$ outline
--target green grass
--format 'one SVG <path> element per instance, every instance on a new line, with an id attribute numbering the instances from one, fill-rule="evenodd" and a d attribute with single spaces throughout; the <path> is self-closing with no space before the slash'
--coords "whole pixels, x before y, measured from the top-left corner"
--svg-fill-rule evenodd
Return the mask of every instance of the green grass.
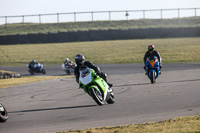
<path id="1" fill-rule="evenodd" d="M 185 63 L 200 62 L 200 38 L 199 37 L 195 38 L 175 38 L 159 39 L 127 40 L 105 41 L 84 42 L 62 43 L 39 44 L 13 45 L 0 45 L 0 66 L 4 65 L 24 65 L 28 63 L 34 58 L 37 62 L 43 63 L 44 65 L 49 64 L 60 64 L 64 62 L 65 58 L 69 58 L 70 60 L 74 61 L 74 56 L 79 53 L 85 54 L 87 60 L 89 60 L 97 64 L 104 64 L 127 63 L 143 63 L 143 58 L 145 53 L 147 49 L 148 44 L 154 44 L 156 49 L 160 52 L 164 63 Z"/>
<path id="2" fill-rule="evenodd" d="M 0 35 L 9 35 L 22 34 L 41 33 L 49 33 L 47 32 L 54 33 L 60 32 L 75 31 L 95 30 L 121 29 L 129 29 L 148 28 L 158 28 L 163 27 L 161 28 L 178 27 L 199 27 L 200 25 L 200 17 L 196 17 L 198 18 L 191 18 L 171 19 L 148 19 L 142 20 L 144 19 L 138 20 L 134 20 L 124 21 L 126 20 L 120 21 L 104 21 L 84 22 L 75 22 L 61 23 L 41 24 L 30 23 L 20 24 L 9 24 L 5 26 L 6 25 L 0 25 Z"/>
<path id="3" fill-rule="evenodd" d="M 137 124 L 120 126 L 112 127 L 93 128 L 83 130 L 79 130 L 63 131 L 53 132 L 56 133 L 200 133 L 200 116 L 192 116 L 190 117 L 186 117 L 176 118 L 171 120 L 167 120 L 158 122 L 154 122 L 142 124 Z"/>

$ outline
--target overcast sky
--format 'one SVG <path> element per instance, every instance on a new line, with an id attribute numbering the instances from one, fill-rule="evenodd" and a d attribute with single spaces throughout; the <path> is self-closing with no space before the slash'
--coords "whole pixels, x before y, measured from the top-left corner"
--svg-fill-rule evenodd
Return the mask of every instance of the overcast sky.
<path id="1" fill-rule="evenodd" d="M 122 12 L 118 13 L 112 12 L 109 17 L 109 12 L 103 13 L 96 13 L 92 15 L 91 11 L 114 11 L 137 10 L 160 9 L 167 9 L 190 8 L 199 8 L 196 10 L 196 16 L 200 16 L 200 0 L 0 0 L 0 24 L 11 23 L 48 23 L 65 22 L 84 21 L 115 20 L 138 19 L 143 19 L 144 17 L 143 12 L 129 12 L 129 16 L 127 18 L 126 12 Z M 145 18 L 154 19 L 160 19 L 161 17 L 164 19 L 170 18 L 185 17 L 190 17 L 195 15 L 195 9 L 187 11 L 183 10 L 180 11 L 180 15 L 178 15 L 178 10 L 168 11 L 163 11 L 161 16 L 161 11 L 149 12 L 145 12 Z M 72 13 L 74 12 L 90 12 L 90 13 L 78 14 L 74 17 L 76 15 L 72 14 L 59 15 L 59 18 L 55 15 L 41 16 L 41 21 L 38 14 L 67 13 Z M 36 15 L 38 16 L 24 17 L 23 19 L 22 15 Z M 4 16 L 22 16 L 20 17 L 6 17 Z"/>
<path id="2" fill-rule="evenodd" d="M 152 9 L 156 9 L 177 8 L 200 8 L 200 0 L 0 0 L 1 5 L 0 10 L 0 16 L 4 16 L 25 15 L 39 14 L 56 13 L 77 12 L 90 11 L 103 11 L 124 10 L 135 10 Z"/>

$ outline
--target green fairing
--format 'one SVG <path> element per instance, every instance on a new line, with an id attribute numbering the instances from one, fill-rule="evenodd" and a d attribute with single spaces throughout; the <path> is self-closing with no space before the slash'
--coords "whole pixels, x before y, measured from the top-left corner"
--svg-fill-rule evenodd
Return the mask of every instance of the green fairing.
<path id="1" fill-rule="evenodd" d="M 96 103 L 100 106 L 104 104 L 104 102 L 107 102 L 109 104 L 113 104 L 115 102 L 114 97 L 114 96 L 113 92 L 109 92 L 109 88 L 107 83 L 99 76 L 96 74 L 94 70 L 86 67 L 87 68 L 83 68 L 80 72 L 80 77 L 81 75 L 79 82 L 79 87 L 84 89 L 84 91 L 90 95 Z"/>
<path id="2" fill-rule="evenodd" d="M 89 90 L 92 88 L 95 88 L 99 93 L 99 88 L 95 85 L 91 85 L 93 86 L 89 86 L 89 88 L 85 88 L 84 90 Z M 89 95 L 92 95 L 90 93 L 92 92 L 89 91 Z"/>
<path id="3" fill-rule="evenodd" d="M 81 84 L 84 86 L 80 86 L 81 89 L 82 87 L 85 91 L 86 92 L 91 95 L 90 92 L 91 91 L 87 91 L 91 89 L 89 88 L 93 88 L 92 87 L 96 89 L 98 92 L 99 90 L 98 86 L 99 86 L 100 86 L 100 87 L 103 91 L 104 92 L 107 90 L 105 89 L 109 87 L 108 86 L 106 82 L 100 77 L 96 75 L 95 71 L 92 69 L 91 74 L 92 72 L 92 78 L 93 76 L 92 81 L 90 82 L 95 83 L 99 85 L 97 86 L 95 85 L 87 86 L 89 85 L 84 85 L 79 81 L 79 85 L 81 85 Z M 94 77 L 95 75 L 96 77 L 95 79 Z"/>
<path id="4" fill-rule="evenodd" d="M 97 80 L 96 78 L 95 81 L 102 89 L 104 93 L 105 92 L 107 87 L 108 87 L 107 83 L 101 78 L 98 76 Z"/>

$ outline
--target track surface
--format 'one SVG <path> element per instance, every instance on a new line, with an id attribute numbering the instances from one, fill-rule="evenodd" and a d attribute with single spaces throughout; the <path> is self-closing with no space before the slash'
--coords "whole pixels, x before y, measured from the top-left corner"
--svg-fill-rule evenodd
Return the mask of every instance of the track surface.
<path id="1" fill-rule="evenodd" d="M 144 75 L 143 64 L 131 64 L 109 65 L 99 65 L 103 71 L 109 74 L 108 81 L 114 84 L 113 88 L 115 95 L 116 103 L 112 105 L 106 104 L 102 106 L 98 106 L 84 91 L 78 88 L 78 84 L 76 83 L 74 78 L 65 78 L 22 85 L 0 90 L 0 100 L 6 107 L 9 113 L 9 117 L 8 121 L 4 123 L 0 123 L 0 133 L 39 133 L 68 130 L 89 128 L 93 127 L 112 126 L 136 123 L 140 123 L 170 119 L 176 117 L 194 115 L 200 115 L 200 66 L 199 62 L 194 64 L 163 64 L 162 74 L 158 79 L 155 84 L 151 84 L 148 78 Z M 47 75 L 65 75 L 60 66 L 46 66 Z M 23 76 L 29 75 L 25 67 L 1 67 L 0 69 L 19 72 Z M 39 76 L 43 74 L 38 74 L 35 76 Z"/>

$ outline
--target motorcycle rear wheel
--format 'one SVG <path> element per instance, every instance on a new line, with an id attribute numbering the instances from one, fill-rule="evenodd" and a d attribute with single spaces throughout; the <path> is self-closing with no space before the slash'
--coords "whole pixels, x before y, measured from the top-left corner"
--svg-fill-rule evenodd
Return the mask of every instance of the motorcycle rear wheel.
<path id="1" fill-rule="evenodd" d="M 107 103 L 110 104 L 114 104 L 115 103 L 114 94 L 112 91 L 110 94 L 110 99 L 108 99 Z"/>
<path id="2" fill-rule="evenodd" d="M 0 108 L 4 110 L 5 111 L 0 111 L 0 122 L 4 122 L 7 121 L 8 117 L 8 114 L 6 109 L 0 102 Z"/>
<path id="3" fill-rule="evenodd" d="M 45 74 L 46 74 L 46 73 L 45 69 L 42 69 L 42 73 Z"/>
<path id="4" fill-rule="evenodd" d="M 92 97 L 99 106 L 102 106 L 104 103 L 103 98 L 103 94 L 95 89 L 96 88 L 91 88 L 90 90 Z"/>

